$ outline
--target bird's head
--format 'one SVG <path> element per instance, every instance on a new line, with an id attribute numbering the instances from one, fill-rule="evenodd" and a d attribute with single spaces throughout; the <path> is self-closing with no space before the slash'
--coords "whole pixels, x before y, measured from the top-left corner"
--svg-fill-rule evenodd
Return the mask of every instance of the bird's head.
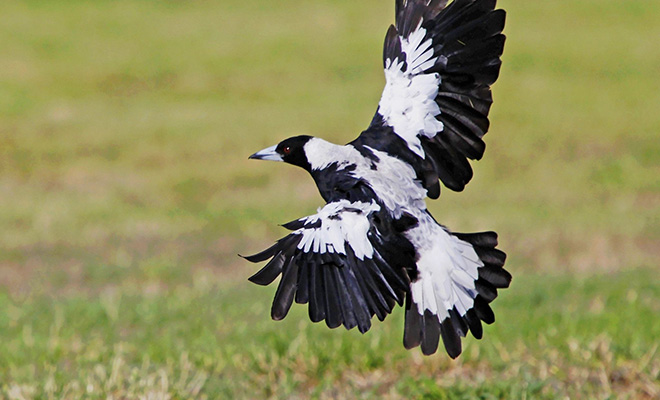
<path id="1" fill-rule="evenodd" d="M 303 135 L 301 136 L 291 137 L 274 146 L 269 147 L 251 155 L 248 159 L 255 159 L 277 161 L 281 161 L 301 167 L 308 171 L 312 170 L 305 151 L 305 145 L 313 138 L 310 136 Z"/>

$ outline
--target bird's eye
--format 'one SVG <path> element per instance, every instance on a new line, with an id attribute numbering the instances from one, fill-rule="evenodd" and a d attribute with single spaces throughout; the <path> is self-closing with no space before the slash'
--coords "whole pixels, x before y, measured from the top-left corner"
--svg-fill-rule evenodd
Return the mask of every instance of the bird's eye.
<path id="1" fill-rule="evenodd" d="M 290 154 L 291 150 L 292 149 L 288 146 L 286 146 L 282 148 L 282 151 L 284 155 L 286 155 Z"/>

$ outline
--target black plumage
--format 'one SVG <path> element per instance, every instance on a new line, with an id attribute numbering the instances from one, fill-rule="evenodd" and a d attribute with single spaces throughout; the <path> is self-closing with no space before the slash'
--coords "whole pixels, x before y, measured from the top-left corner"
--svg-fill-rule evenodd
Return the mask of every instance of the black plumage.
<path id="1" fill-rule="evenodd" d="M 397 24 L 400 34 L 405 37 L 425 17 L 421 26 L 427 29 L 427 38 L 434 38 L 434 50 L 437 56 L 437 62 L 424 72 L 437 73 L 442 77 L 436 101 L 443 112 L 437 117 L 444 124 L 444 130 L 431 139 L 422 139 L 425 152 L 432 164 L 423 166 L 417 175 L 425 178 L 430 172 L 435 172 L 434 178 L 423 179 L 430 188 L 439 178 L 448 188 L 460 192 L 472 178 L 472 170 L 466 159 L 481 159 L 486 146 L 481 139 L 489 127 L 487 116 L 493 100 L 489 86 L 497 79 L 501 65 L 500 56 L 503 50 L 505 38 L 501 33 L 504 27 L 505 13 L 501 10 L 494 10 L 495 1 L 485 0 L 455 0 L 441 12 L 447 1 L 432 2 L 427 6 L 421 1 L 397 2 Z M 385 49 L 385 59 L 401 58 L 401 51 L 387 39 Z M 381 119 L 374 117 L 370 129 L 382 129 Z M 365 145 L 378 145 L 365 137 Z M 390 27 L 387 37 L 391 38 L 393 34 Z M 439 193 L 439 188 L 433 188 L 433 194 Z M 429 171 L 430 166 L 434 171 Z"/>
<path id="2" fill-rule="evenodd" d="M 319 230 L 322 226 L 321 221 L 295 220 L 283 225 L 289 229 L 296 231 L 262 252 L 244 258 L 255 263 L 272 257 L 267 264 L 248 280 L 258 284 L 267 285 L 282 275 L 273 301 L 272 318 L 278 320 L 285 317 L 294 300 L 300 304 L 309 304 L 310 319 L 315 322 L 325 320 L 328 327 L 335 328 L 343 324 L 348 329 L 358 326 L 360 331 L 365 332 L 371 327 L 370 319 L 376 314 L 382 321 L 396 303 L 402 304 L 409 283 L 405 268 L 413 268 L 414 251 L 410 243 L 395 233 L 394 220 L 382 214 L 381 226 L 386 227 L 391 233 L 386 236 L 379 234 L 373 227 L 372 244 L 375 251 L 372 259 L 359 259 L 347 243 L 346 254 L 305 252 L 297 248 L 303 238 L 297 230 Z M 342 211 L 354 214 L 362 214 L 360 209 L 345 207 Z M 403 228 L 415 223 L 408 218 L 407 222 L 399 223 Z M 341 222 L 341 215 L 334 215 L 329 218 Z"/>
<path id="3" fill-rule="evenodd" d="M 470 333 L 479 340 L 484 334 L 482 323 L 491 324 L 495 319 L 490 303 L 511 283 L 511 274 L 503 268 L 507 255 L 498 248 L 496 232 L 456 233 L 439 224 L 426 209 L 424 198 L 437 199 L 441 193 L 440 182 L 450 190 L 461 191 L 474 176 L 470 161 L 482 159 L 486 146 L 483 139 L 490 126 L 488 115 L 493 101 L 490 86 L 498 79 L 505 40 L 503 33 L 505 11 L 495 10 L 496 0 L 395 0 L 395 23 L 387 31 L 383 48 L 383 61 L 386 83 L 378 108 L 369 125 L 356 139 L 342 147 L 307 135 L 292 137 L 254 154 L 249 158 L 287 162 L 309 172 L 326 204 L 317 213 L 281 225 L 292 232 L 265 250 L 245 259 L 267 264 L 248 279 L 256 284 L 268 285 L 280 277 L 271 309 L 272 318 L 278 320 L 285 317 L 293 303 L 308 304 L 309 319 L 314 322 L 324 321 L 328 327 L 356 328 L 363 333 L 369 331 L 374 315 L 382 322 L 398 303 L 405 311 L 403 343 L 406 348 L 420 347 L 424 355 L 436 353 L 441 339 L 448 356 L 455 358 L 462 352 L 461 338 Z"/>

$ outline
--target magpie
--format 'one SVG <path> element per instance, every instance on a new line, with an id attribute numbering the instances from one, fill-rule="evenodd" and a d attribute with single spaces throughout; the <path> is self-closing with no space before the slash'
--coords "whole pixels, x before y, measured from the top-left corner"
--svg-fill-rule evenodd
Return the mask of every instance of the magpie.
<path id="1" fill-rule="evenodd" d="M 495 317 L 489 304 L 497 297 L 497 289 L 510 287 L 511 275 L 503 267 L 507 255 L 499 249 L 496 232 L 457 233 L 438 223 L 426 208 L 425 198 L 437 199 L 440 195 L 440 182 L 450 190 L 461 192 L 474 175 L 469 160 L 480 160 L 486 147 L 482 139 L 489 127 L 488 113 L 492 103 L 491 86 L 498 78 L 505 38 L 502 33 L 505 21 L 505 10 L 495 9 L 497 0 L 395 0 L 395 25 L 390 26 L 385 38 L 383 59 L 386 82 L 376 113 L 367 129 L 347 145 L 336 145 L 315 136 L 295 136 L 251 155 L 250 159 L 281 161 L 300 167 L 309 172 L 326 204 L 313 214 L 282 225 L 292 232 L 264 251 L 244 258 L 255 263 L 269 261 L 248 280 L 260 285 L 268 285 L 281 276 L 272 305 L 271 317 L 278 321 L 286 316 L 293 302 L 308 304 L 309 319 L 314 322 L 324 321 L 330 329 L 342 325 L 349 330 L 355 327 L 362 333 L 369 331 L 374 314 L 381 321 L 398 305 L 405 308 L 403 344 L 408 349 L 420 346 L 424 356 L 436 353 L 441 338 L 448 355 L 455 359 L 462 351 L 461 339 L 469 332 L 479 340 L 483 333 L 482 323 L 492 324 Z"/>

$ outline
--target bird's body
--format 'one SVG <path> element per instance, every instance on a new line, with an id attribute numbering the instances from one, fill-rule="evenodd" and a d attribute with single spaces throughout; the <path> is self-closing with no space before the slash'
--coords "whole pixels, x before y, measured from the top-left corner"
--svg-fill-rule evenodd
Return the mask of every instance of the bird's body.
<path id="1" fill-rule="evenodd" d="M 495 320 L 488 304 L 497 296 L 497 288 L 508 287 L 511 277 L 502 267 L 506 256 L 497 248 L 497 235 L 493 232 L 466 234 L 453 233 L 435 221 L 426 208 L 425 197 L 436 198 L 440 195 L 439 180 L 452 190 L 462 190 L 473 175 L 468 159 L 480 159 L 485 146 L 481 139 L 488 129 L 488 111 L 492 102 L 490 86 L 498 77 L 503 43 L 504 11 L 494 10 L 495 0 L 455 0 L 447 6 L 447 0 L 397 0 L 396 5 L 396 26 L 391 26 L 385 40 L 384 61 L 386 83 L 377 112 L 368 128 L 355 141 L 340 146 L 311 136 L 297 136 L 254 154 L 251 158 L 282 161 L 304 168 L 311 174 L 326 204 L 316 214 L 284 224 L 292 232 L 267 250 L 246 258 L 254 262 L 271 260 L 249 280 L 265 286 L 282 274 L 273 304 L 272 317 L 279 320 L 286 315 L 293 301 L 309 305 L 309 315 L 313 322 L 324 320 L 331 329 L 340 325 L 366 332 L 374 315 L 383 320 L 397 303 L 406 307 L 404 345 L 408 348 L 420 346 L 424 354 L 435 353 L 441 336 L 449 356 L 456 357 L 462 352 L 460 338 L 470 332 L 479 339 L 482 334 L 481 321 L 491 323 Z"/>
<path id="2" fill-rule="evenodd" d="M 378 198 L 395 217 L 401 215 L 404 209 L 425 209 L 426 189 L 416 180 L 415 171 L 410 165 L 387 153 L 368 147 L 364 147 L 368 152 L 366 157 L 352 143 L 343 146 L 330 143 L 322 139 L 312 138 L 305 147 L 306 154 L 313 160 L 311 173 L 324 200 L 331 201 L 338 198 L 352 200 L 365 200 L 364 191 L 368 188 L 372 193 L 367 194 L 367 199 Z"/>

